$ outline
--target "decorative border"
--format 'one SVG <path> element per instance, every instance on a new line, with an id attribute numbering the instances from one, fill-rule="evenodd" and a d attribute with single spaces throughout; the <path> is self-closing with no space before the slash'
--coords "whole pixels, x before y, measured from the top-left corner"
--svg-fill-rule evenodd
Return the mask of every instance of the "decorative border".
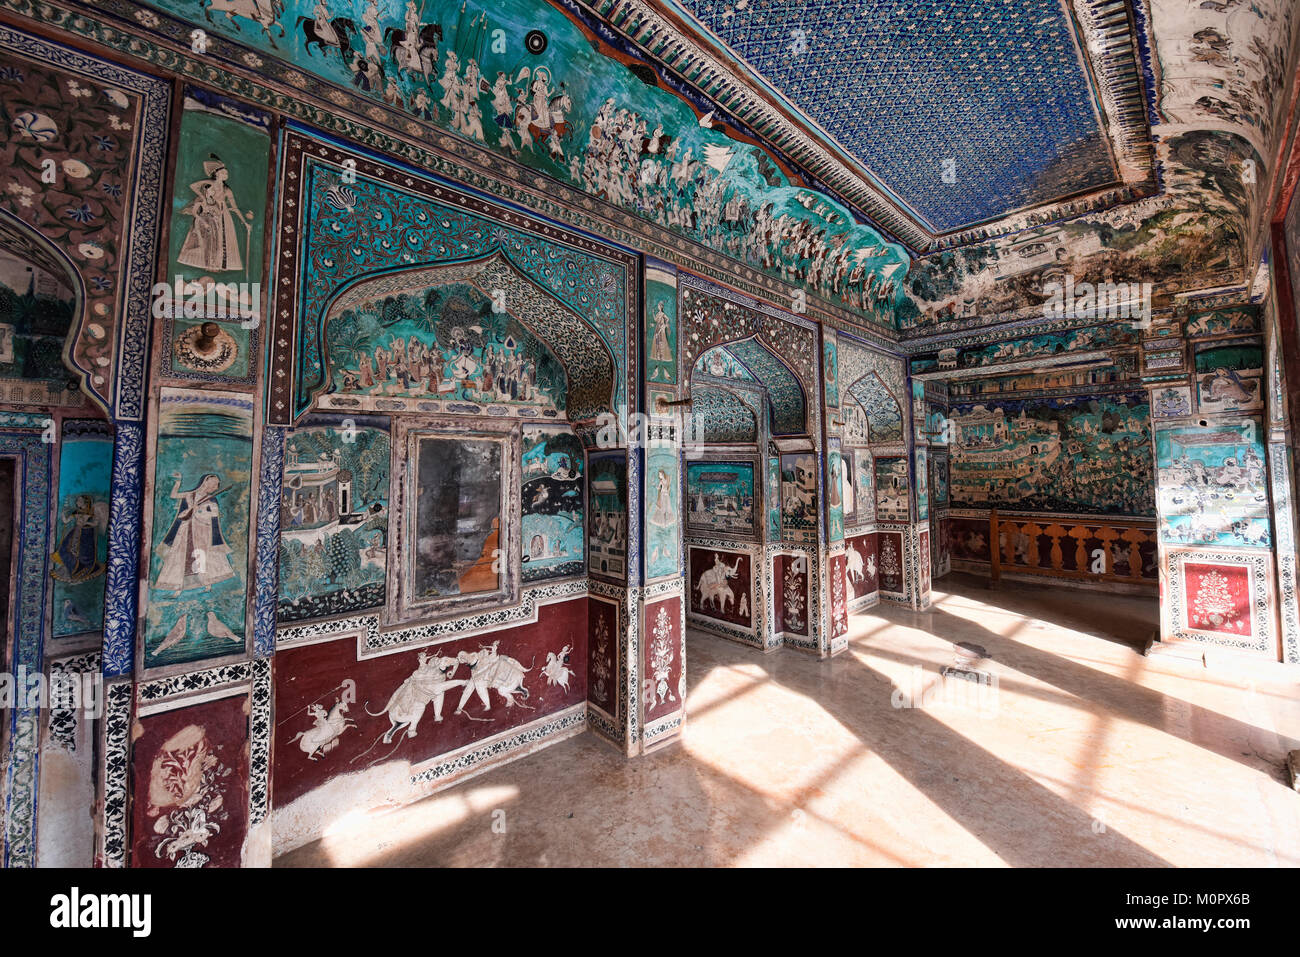
<path id="1" fill-rule="evenodd" d="M 130 203 L 122 218 L 130 223 L 122 258 L 125 263 L 118 308 L 122 321 L 116 333 L 117 343 L 113 354 L 111 388 L 96 388 L 94 378 L 103 379 L 104 371 L 78 368 L 82 389 L 113 418 L 136 422 L 144 420 L 153 285 L 158 255 L 157 247 L 163 210 L 171 205 L 163 198 L 163 167 L 168 154 L 171 84 L 166 81 L 45 40 L 0 24 L 0 42 L 25 56 L 37 57 L 49 64 L 139 94 L 141 103 L 134 146 L 136 153 Z M 80 316 L 68 340 L 80 340 L 88 316 Z"/>
<path id="2" fill-rule="evenodd" d="M 105 717 L 103 725 L 103 763 L 100 789 L 103 805 L 102 830 L 100 834 L 101 845 L 97 857 L 99 867 L 120 868 L 126 865 L 128 784 L 130 760 L 130 731 L 135 697 L 132 682 L 127 680 L 109 683 L 105 690 Z"/>
<path id="3" fill-rule="evenodd" d="M 564 733 L 584 728 L 588 720 L 586 705 L 581 703 L 517 729 L 478 741 L 448 756 L 441 756 L 432 763 L 413 770 L 409 783 L 414 786 L 427 785 L 454 776 L 458 778 L 475 769 L 486 770 L 486 765 L 520 748 L 539 744 Z"/>
<path id="4" fill-rule="evenodd" d="M 1234 551 L 1170 548 L 1162 546 L 1162 562 L 1167 588 L 1162 589 L 1164 599 L 1162 603 L 1165 640 L 1184 641 L 1266 653 L 1272 652 L 1275 641 L 1270 583 L 1271 551 Z M 1252 640 L 1191 629 L 1188 624 L 1185 603 L 1185 577 L 1184 566 L 1189 563 L 1238 565 L 1248 568 L 1252 614 Z"/>
<path id="5" fill-rule="evenodd" d="M 146 462 L 143 424 L 119 421 L 115 428 L 110 498 L 109 540 L 105 587 L 105 605 L 102 667 L 106 678 L 130 675 L 134 668 L 139 592 L 139 569 L 143 522 L 143 484 Z"/>
<path id="6" fill-rule="evenodd" d="M 536 622 L 538 610 L 541 606 L 584 597 L 589 593 L 589 582 L 579 578 L 524 587 L 517 604 L 465 617 L 398 627 L 382 631 L 379 614 L 371 614 L 293 624 L 279 628 L 276 638 L 276 650 L 328 641 L 355 634 L 358 640 L 357 659 L 361 660 L 404 651 L 416 646 L 441 643 L 509 626 Z"/>
<path id="7" fill-rule="evenodd" d="M 1297 597 L 1297 557 L 1294 530 L 1295 514 L 1291 494 L 1291 473 L 1287 447 L 1281 443 L 1270 445 L 1268 451 L 1272 484 L 1278 584 L 1278 606 L 1281 628 L 1283 660 L 1288 663 L 1300 663 L 1300 601 Z"/>
<path id="8" fill-rule="evenodd" d="M 52 484 L 51 444 L 44 442 L 41 434 L 28 432 L 0 432 L 0 456 L 16 458 L 15 493 L 26 520 L 15 525 L 17 563 L 11 573 L 13 599 L 5 629 L 12 628 L 11 657 L 7 667 L 33 675 L 42 673 L 45 637 Z M 11 867 L 35 866 L 40 709 L 13 707 L 8 710 L 9 734 L 3 788 L 4 828 L 4 866 Z"/>
<path id="9" fill-rule="evenodd" d="M 255 586 L 253 619 L 254 635 L 254 656 L 259 659 L 272 657 L 275 651 L 279 577 L 280 521 L 286 429 L 273 426 L 264 426 L 262 432 L 256 532 Z"/>
<path id="10" fill-rule="evenodd" d="M 47 715 L 47 738 L 55 746 L 69 752 L 75 752 L 78 721 L 83 709 L 79 707 L 61 708 L 53 707 L 53 697 Z M 54 689 L 56 676 L 61 675 L 99 674 L 101 667 L 100 653 L 98 649 L 50 661 L 49 666 L 50 690 Z"/>

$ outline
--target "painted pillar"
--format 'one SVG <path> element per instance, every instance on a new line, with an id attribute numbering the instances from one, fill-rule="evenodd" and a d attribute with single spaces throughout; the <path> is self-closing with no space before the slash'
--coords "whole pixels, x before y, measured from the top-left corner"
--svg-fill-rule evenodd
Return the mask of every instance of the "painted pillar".
<path id="1" fill-rule="evenodd" d="M 846 515 L 846 499 L 851 493 L 853 478 L 846 473 L 846 461 L 843 452 L 843 426 L 838 371 L 838 354 L 836 331 L 821 326 L 822 381 L 824 460 L 822 473 L 824 491 L 826 540 L 825 565 L 828 646 L 825 653 L 833 656 L 848 648 L 848 560 L 845 535 Z"/>
<path id="2" fill-rule="evenodd" d="M 1280 447 L 1271 450 L 1266 423 L 1263 347 L 1258 306 L 1245 303 L 1195 311 L 1158 323 L 1144 333 L 1142 373 L 1151 395 L 1160 568 L 1162 650 L 1198 654 L 1215 649 L 1279 660 L 1274 549 L 1278 541 L 1268 496 L 1270 459 L 1284 458 Z"/>

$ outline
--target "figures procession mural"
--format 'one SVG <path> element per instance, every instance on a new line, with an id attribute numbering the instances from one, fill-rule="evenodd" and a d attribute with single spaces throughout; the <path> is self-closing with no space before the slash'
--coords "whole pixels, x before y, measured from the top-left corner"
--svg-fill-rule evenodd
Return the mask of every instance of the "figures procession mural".
<path id="1" fill-rule="evenodd" d="M 308 420 L 286 438 L 280 509 L 279 596 L 278 616 L 282 622 L 326 616 L 384 605 L 388 542 L 388 506 L 391 448 L 386 418 L 359 416 L 345 418 L 320 416 Z"/>
<path id="2" fill-rule="evenodd" d="M 448 411 L 479 411 L 473 406 L 457 406 L 457 402 L 478 405 L 505 405 L 527 410 L 534 415 L 559 415 L 565 407 L 566 375 L 563 366 L 538 338 L 480 290 L 463 282 L 417 290 L 399 291 L 347 307 L 328 324 L 327 338 L 335 393 L 372 399 L 407 397 L 444 400 Z"/>
<path id="3" fill-rule="evenodd" d="M 146 668 L 225 657 L 245 651 L 245 614 L 251 493 L 253 399 L 245 395 L 166 389 L 160 393 L 153 507 L 149 602 L 145 623 L 144 664 Z"/>
<path id="4" fill-rule="evenodd" d="M 524 582 L 581 574 L 584 567 L 584 452 L 580 439 L 569 429 L 525 427 L 523 434 L 522 457 L 522 507 L 521 538 L 523 550 L 521 575 Z"/>
<path id="5" fill-rule="evenodd" d="M 557 9 L 521 0 L 482 4 L 447 0 L 216 0 L 149 0 L 152 7 L 260 50 L 265 69 L 291 78 L 311 74 L 335 85 L 329 97 L 346 100 L 345 89 L 413 121 L 429 124 L 510 158 L 782 279 L 801 284 L 883 325 L 892 322 L 908 261 L 907 254 L 836 201 L 795 184 L 766 151 L 735 135 L 706 108 L 698 108 L 675 95 L 647 63 L 625 63 L 609 55 L 605 41 Z"/>
<path id="6" fill-rule="evenodd" d="M 1154 516 L 1153 471 L 1148 401 L 1145 393 L 1094 398 L 1011 400 L 954 406 L 951 413 L 949 494 L 954 507 L 985 508 L 992 506 L 1078 513 Z"/>
<path id="7" fill-rule="evenodd" d="M 756 495 L 756 466 L 752 460 L 687 461 L 687 484 L 688 504 L 687 511 L 688 533 L 704 537 L 754 539 L 757 533 L 756 514 L 758 499 Z"/>
<path id="8" fill-rule="evenodd" d="M 1259 419 L 1250 417 L 1203 426 L 1183 425 L 1158 429 L 1156 433 L 1161 541 L 1168 544 L 1191 545 L 1268 547 L 1271 543 L 1268 494 L 1264 468 L 1265 454 Z"/>

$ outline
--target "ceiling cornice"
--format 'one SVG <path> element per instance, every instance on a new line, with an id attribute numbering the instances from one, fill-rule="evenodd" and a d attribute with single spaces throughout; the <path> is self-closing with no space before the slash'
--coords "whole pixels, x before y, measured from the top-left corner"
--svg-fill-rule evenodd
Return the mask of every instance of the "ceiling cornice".
<path id="1" fill-rule="evenodd" d="M 662 0 L 563 0 L 603 24 L 677 81 L 689 86 L 718 107 L 719 119 L 756 135 L 808 177 L 810 187 L 826 191 L 919 256 L 995 238 L 1142 199 L 1159 191 L 1150 127 L 1154 86 L 1149 42 L 1129 0 L 1068 0 L 1105 127 L 1123 182 L 1095 192 L 1021 210 L 991 222 L 944 233 L 932 232 L 873 178 L 872 174 L 795 106 L 774 95 L 751 77 L 752 71 L 702 25 Z"/>

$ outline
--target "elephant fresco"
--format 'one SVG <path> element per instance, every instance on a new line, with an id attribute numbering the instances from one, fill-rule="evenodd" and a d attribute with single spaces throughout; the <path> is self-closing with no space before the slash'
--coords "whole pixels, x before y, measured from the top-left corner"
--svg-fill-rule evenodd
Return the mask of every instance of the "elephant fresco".
<path id="1" fill-rule="evenodd" d="M 697 581 L 696 588 L 700 607 L 709 606 L 725 614 L 729 603 L 734 604 L 735 596 L 729 581 L 737 577 L 740 561 L 740 557 L 729 567 L 720 555 L 715 553 L 715 561 L 713 566 L 702 573 Z"/>

